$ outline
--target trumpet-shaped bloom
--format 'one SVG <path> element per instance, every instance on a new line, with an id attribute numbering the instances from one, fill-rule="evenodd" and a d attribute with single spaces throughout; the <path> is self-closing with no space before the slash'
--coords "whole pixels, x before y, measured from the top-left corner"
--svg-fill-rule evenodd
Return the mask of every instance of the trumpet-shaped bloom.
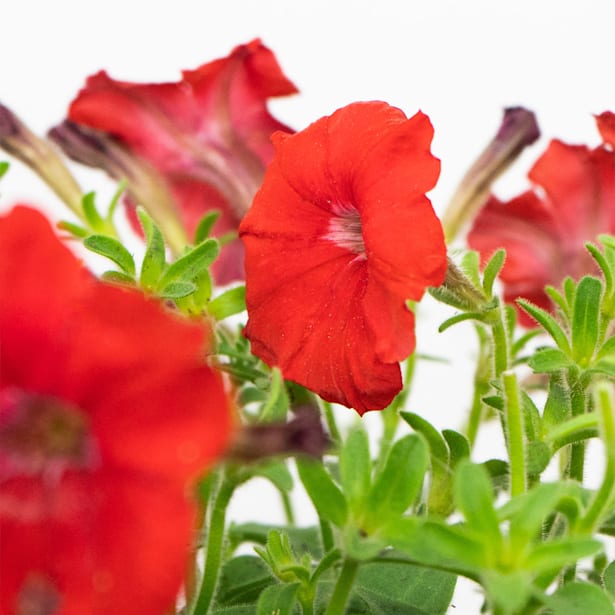
<path id="1" fill-rule="evenodd" d="M 69 120 L 112 135 L 139 157 L 146 160 L 164 176 L 179 208 L 179 213 L 189 233 L 193 233 L 200 218 L 209 210 L 219 209 L 222 214 L 216 225 L 216 235 L 236 230 L 262 180 L 265 168 L 274 153 L 269 137 L 274 130 L 290 130 L 269 114 L 266 104 L 268 97 L 290 95 L 298 90 L 283 74 L 273 53 L 257 39 L 237 47 L 228 56 L 203 65 L 195 70 L 183 71 L 181 81 L 172 83 L 138 84 L 113 80 L 104 71 L 91 76 L 70 107 Z M 223 283 L 243 276 L 241 243 L 236 240 L 224 250 L 215 270 L 219 281 Z"/>
<path id="2" fill-rule="evenodd" d="M 177 319 L 157 302 L 138 293 L 106 285 L 95 279 L 59 241 L 45 219 L 33 209 L 18 207 L 0 220 L 0 341 L 2 352 L 0 383 L 0 613 L 53 613 L 57 615 L 161 615 L 171 610 L 181 585 L 194 529 L 194 506 L 189 495 L 189 482 L 222 454 L 229 436 L 231 420 L 230 407 L 220 377 L 204 363 L 205 332 L 200 326 Z"/>
<path id="3" fill-rule="evenodd" d="M 525 298 L 546 309 L 551 309 L 551 303 L 544 290 L 545 285 L 558 286 L 567 275 L 577 278 L 596 271 L 596 266 L 584 247 L 585 242 L 594 241 L 600 233 L 615 233 L 615 154 L 604 147 L 590 149 L 585 146 L 573 146 L 554 139 L 527 175 L 535 187 L 508 202 L 502 202 L 492 195 L 477 217 L 468 236 L 468 246 L 478 251 L 484 261 L 497 249 L 503 247 L 507 252 L 507 258 L 501 274 L 505 300 L 511 302 L 520 297 Z M 521 313 L 521 322 L 528 325 L 533 321 Z"/>
<path id="4" fill-rule="evenodd" d="M 381 102 L 355 103 L 319 120 L 297 135 L 274 134 L 275 156 L 251 208 L 239 228 L 246 250 L 246 283 L 249 320 L 245 331 L 255 354 L 269 364 L 281 366 L 284 376 L 305 386 L 328 400 L 355 408 L 359 413 L 385 407 L 402 387 L 399 363 L 415 348 L 414 319 L 406 300 L 419 300 L 427 286 L 442 283 L 446 269 L 446 252 L 441 226 L 425 193 L 435 185 L 439 172 L 439 161 L 429 152 L 433 129 L 427 117 L 420 112 L 409 119 L 398 109 Z"/>

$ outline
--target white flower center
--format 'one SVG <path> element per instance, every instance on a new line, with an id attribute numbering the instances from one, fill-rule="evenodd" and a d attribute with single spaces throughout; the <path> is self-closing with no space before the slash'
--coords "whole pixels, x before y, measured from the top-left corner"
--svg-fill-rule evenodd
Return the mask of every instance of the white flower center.
<path id="1" fill-rule="evenodd" d="M 346 249 L 364 259 L 366 258 L 365 247 L 362 230 L 362 225 L 359 213 L 355 207 L 342 205 L 334 205 L 332 208 L 333 215 L 330 220 L 324 238 L 334 243 L 340 247 Z"/>

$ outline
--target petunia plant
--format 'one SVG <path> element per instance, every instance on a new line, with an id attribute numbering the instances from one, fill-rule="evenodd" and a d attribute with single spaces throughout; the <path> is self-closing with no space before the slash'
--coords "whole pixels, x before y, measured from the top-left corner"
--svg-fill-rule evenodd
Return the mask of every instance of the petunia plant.
<path id="1" fill-rule="evenodd" d="M 8 156 L 0 165 L 3 186 L 12 181 L 8 160 L 25 162 L 67 206 L 66 218 L 53 225 L 35 205 L 4 203 L 0 226 L 0 615 L 349 615 L 470 613 L 459 600 L 460 588 L 473 586 L 483 605 L 472 611 L 502 615 L 615 614 L 615 392 L 615 115 L 607 110 L 595 118 L 602 143 L 592 147 L 553 140 L 528 173 L 533 187 L 507 203 L 492 193 L 492 184 L 540 134 L 534 114 L 520 107 L 506 110 L 501 127 L 462 180 L 440 220 L 428 196 L 438 181 L 441 163 L 430 150 L 435 129 L 425 112 L 409 113 L 382 101 L 353 102 L 295 132 L 269 114 L 267 99 L 297 92 L 270 49 L 256 39 L 170 83 L 141 84 L 116 81 L 103 72 L 91 76 L 47 137 L 35 135 L 13 111 L 0 104 L 0 146 Z M 415 352 L 429 293 L 447 313 L 439 334 L 464 326 L 477 340 L 471 398 L 453 394 L 448 428 L 437 427 L 428 407 L 412 406 L 413 381 L 427 373 L 429 357 Z M 276 495 L 269 519 L 237 522 L 233 511 L 240 487 L 257 478 L 269 481 Z M 110 204 L 82 189 L 70 168 L 75 161 L 104 171 L 119 183 Z M 480 437 L 500 431 L 502 444 L 491 459 L 481 454 Z M 119 218 L 125 214 L 138 233 L 130 236 Z"/>

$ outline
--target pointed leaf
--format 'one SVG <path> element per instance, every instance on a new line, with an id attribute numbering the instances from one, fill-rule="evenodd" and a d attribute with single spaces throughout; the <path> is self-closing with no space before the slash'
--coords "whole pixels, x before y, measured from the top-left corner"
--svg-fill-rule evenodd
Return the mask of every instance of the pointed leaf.
<path id="1" fill-rule="evenodd" d="M 391 449 L 384 468 L 376 478 L 367 498 L 365 506 L 365 522 L 369 529 L 375 529 L 404 513 L 407 509 L 418 497 L 429 463 L 429 449 L 423 438 L 416 434 L 410 434 L 397 441 Z"/>
<path id="2" fill-rule="evenodd" d="M 259 419 L 261 423 L 280 421 L 285 421 L 289 405 L 289 401 L 283 377 L 279 368 L 273 367 L 271 374 L 271 381 L 269 389 L 269 395 L 267 401 L 260 411 Z"/>
<path id="3" fill-rule="evenodd" d="M 368 437 L 364 429 L 355 427 L 349 434 L 340 451 L 339 463 L 341 483 L 351 511 L 357 516 L 362 512 L 364 501 L 370 489 L 372 465 L 371 461 Z"/>
<path id="4" fill-rule="evenodd" d="M 180 258 L 168 267 L 158 282 L 158 287 L 163 287 L 173 281 L 191 281 L 206 268 L 210 266 L 217 256 L 219 251 L 219 246 L 216 240 L 208 239 Z"/>
<path id="5" fill-rule="evenodd" d="M 91 235 L 84 240 L 84 246 L 91 251 L 102 255 L 108 258 L 114 262 L 127 274 L 134 276 L 136 271 L 134 260 L 129 251 L 117 240 L 111 237 L 104 235 Z"/>
<path id="6" fill-rule="evenodd" d="M 430 453 L 442 461 L 447 465 L 449 453 L 446 442 L 438 430 L 427 421 L 417 414 L 409 412 L 401 412 L 400 415 L 415 431 L 422 434 L 429 444 Z"/>
<path id="7" fill-rule="evenodd" d="M 82 206 L 85 217 L 90 226 L 91 229 L 99 232 L 103 230 L 105 226 L 105 222 L 98 212 L 95 202 L 95 192 L 89 192 L 82 197 Z"/>
<path id="8" fill-rule="evenodd" d="M 158 292 L 161 298 L 172 299 L 177 299 L 189 296 L 196 290 L 196 285 L 190 282 L 175 281 L 170 283 Z"/>
<path id="9" fill-rule="evenodd" d="M 446 429 L 441 432 L 447 443 L 450 453 L 450 465 L 454 468 L 462 459 L 469 458 L 470 454 L 470 445 L 467 438 L 462 434 L 456 431 L 450 429 Z"/>
<path id="10" fill-rule="evenodd" d="M 105 272 L 101 275 L 101 279 L 105 281 L 110 283 L 115 284 L 126 286 L 135 286 L 136 282 L 133 277 L 123 272 L 110 270 Z"/>
<path id="11" fill-rule="evenodd" d="M 530 553 L 525 560 L 524 567 L 536 573 L 555 571 L 564 567 L 572 564 L 585 557 L 591 556 L 599 552 L 602 548 L 601 542 L 597 540 L 580 536 L 571 536 L 569 537 L 555 540 L 537 545 Z"/>
<path id="12" fill-rule="evenodd" d="M 549 313 L 528 301 L 523 299 L 518 299 L 517 304 L 544 328 L 551 336 L 557 345 L 565 354 L 570 355 L 571 351 L 569 342 L 562 328 L 557 322 Z"/>
<path id="13" fill-rule="evenodd" d="M 506 251 L 503 249 L 498 249 L 489 260 L 484 269 L 483 276 L 483 288 L 488 298 L 492 298 L 493 285 L 496 278 L 503 266 L 506 258 Z"/>
<path id="14" fill-rule="evenodd" d="M 205 214 L 198 223 L 195 233 L 194 242 L 196 246 L 208 238 L 215 223 L 219 218 L 221 213 L 219 210 L 212 210 Z"/>
<path id="15" fill-rule="evenodd" d="M 569 368 L 573 363 L 567 354 L 558 348 L 543 348 L 538 350 L 528 359 L 528 365 L 537 373 L 549 373 Z"/>
<path id="16" fill-rule="evenodd" d="M 87 237 L 91 232 L 79 225 L 68 221 L 64 221 L 57 222 L 57 229 L 64 230 L 70 233 L 74 236 L 81 239 Z"/>
<path id="17" fill-rule="evenodd" d="M 10 164 L 6 161 L 0 161 L 0 179 L 2 179 L 8 170 L 10 166 Z"/>
<path id="18" fill-rule="evenodd" d="M 219 321 L 229 316 L 237 314 L 246 310 L 245 299 L 245 286 L 239 286 L 228 290 L 209 302 L 207 306 L 207 312 Z"/>
<path id="19" fill-rule="evenodd" d="M 305 459 L 297 458 L 296 465 L 301 480 L 320 517 L 325 520 L 330 522 L 339 527 L 345 526 L 348 515 L 347 503 L 344 496 L 325 469 L 321 462 Z"/>
<path id="20" fill-rule="evenodd" d="M 137 209 L 137 214 L 145 235 L 147 245 L 146 250 L 142 264 L 140 276 L 140 283 L 143 288 L 150 290 L 156 288 L 159 279 L 166 265 L 166 261 L 164 240 L 161 232 L 147 212 L 140 205 Z"/>
<path id="21" fill-rule="evenodd" d="M 590 361 L 593 355 L 599 335 L 601 298 L 603 289 L 601 281 L 591 276 L 584 276 L 578 284 L 575 296 L 572 323 L 572 355 L 578 364 L 585 365 Z"/>
<path id="22" fill-rule="evenodd" d="M 464 515 L 469 526 L 484 538 L 485 544 L 489 544 L 496 552 L 501 541 L 501 534 L 498 521 L 493 502 L 493 489 L 486 470 L 481 466 L 463 460 L 458 466 L 455 474 L 454 485 L 456 500 L 461 511 Z"/>

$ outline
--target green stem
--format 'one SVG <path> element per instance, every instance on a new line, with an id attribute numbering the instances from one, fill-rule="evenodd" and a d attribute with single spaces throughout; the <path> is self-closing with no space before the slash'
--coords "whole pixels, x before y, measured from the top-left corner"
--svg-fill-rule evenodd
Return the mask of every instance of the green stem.
<path id="1" fill-rule="evenodd" d="M 570 451 L 570 459 L 568 471 L 568 476 L 582 484 L 584 477 L 585 445 L 584 441 L 572 443 Z M 571 409 L 573 417 L 583 415 L 586 411 L 587 397 L 585 389 L 576 377 L 570 384 L 571 396 Z"/>
<path id="2" fill-rule="evenodd" d="M 295 517 L 291 501 L 288 493 L 283 490 L 279 490 L 281 500 L 285 516 L 287 525 L 291 527 L 295 525 Z"/>
<path id="3" fill-rule="evenodd" d="M 235 482 L 223 477 L 218 491 L 213 501 L 207 535 L 204 570 L 199 592 L 191 610 L 191 615 L 206 615 L 210 610 L 216 590 L 222 558 L 224 543 L 224 534 L 227 508 L 235 488 Z"/>
<path id="4" fill-rule="evenodd" d="M 344 562 L 332 596 L 326 611 L 324 615 L 344 615 L 346 606 L 359 566 L 359 562 L 353 559 L 347 558 Z"/>
<path id="5" fill-rule="evenodd" d="M 468 418 L 468 422 L 465 432 L 471 447 L 474 445 L 482 418 L 484 405 L 482 399 L 488 394 L 490 387 L 489 381 L 491 376 L 490 361 L 490 353 L 489 338 L 483 326 L 476 326 L 476 330 L 479 341 L 479 353 L 474 376 L 474 389 L 471 410 Z"/>
<path id="6" fill-rule="evenodd" d="M 336 447 L 339 447 L 341 440 L 341 436 L 338 428 L 336 422 L 331 402 L 323 402 L 325 418 L 330 435 L 333 442 Z"/>
<path id="7" fill-rule="evenodd" d="M 506 426 L 507 430 L 511 479 L 511 497 L 525 493 L 527 487 L 526 478 L 523 416 L 516 374 L 511 371 L 505 371 L 502 375 L 505 399 Z"/>
<path id="8" fill-rule="evenodd" d="M 591 533 L 596 530 L 603 518 L 615 491 L 615 411 L 610 384 L 602 383 L 596 389 L 594 398 L 602 420 L 602 435 L 606 456 L 606 467 L 602 483 L 588 509 L 587 514 L 579 521 L 579 531 Z"/>
<path id="9" fill-rule="evenodd" d="M 497 379 L 509 366 L 510 358 L 508 332 L 505 321 L 505 312 L 503 307 L 499 305 L 498 310 L 499 314 L 497 319 L 492 326 L 492 331 L 494 347 L 494 374 Z"/>
<path id="10" fill-rule="evenodd" d="M 320 517 L 320 522 L 321 538 L 324 552 L 327 552 L 333 549 L 335 545 L 333 533 L 329 522 L 324 520 Z"/>

